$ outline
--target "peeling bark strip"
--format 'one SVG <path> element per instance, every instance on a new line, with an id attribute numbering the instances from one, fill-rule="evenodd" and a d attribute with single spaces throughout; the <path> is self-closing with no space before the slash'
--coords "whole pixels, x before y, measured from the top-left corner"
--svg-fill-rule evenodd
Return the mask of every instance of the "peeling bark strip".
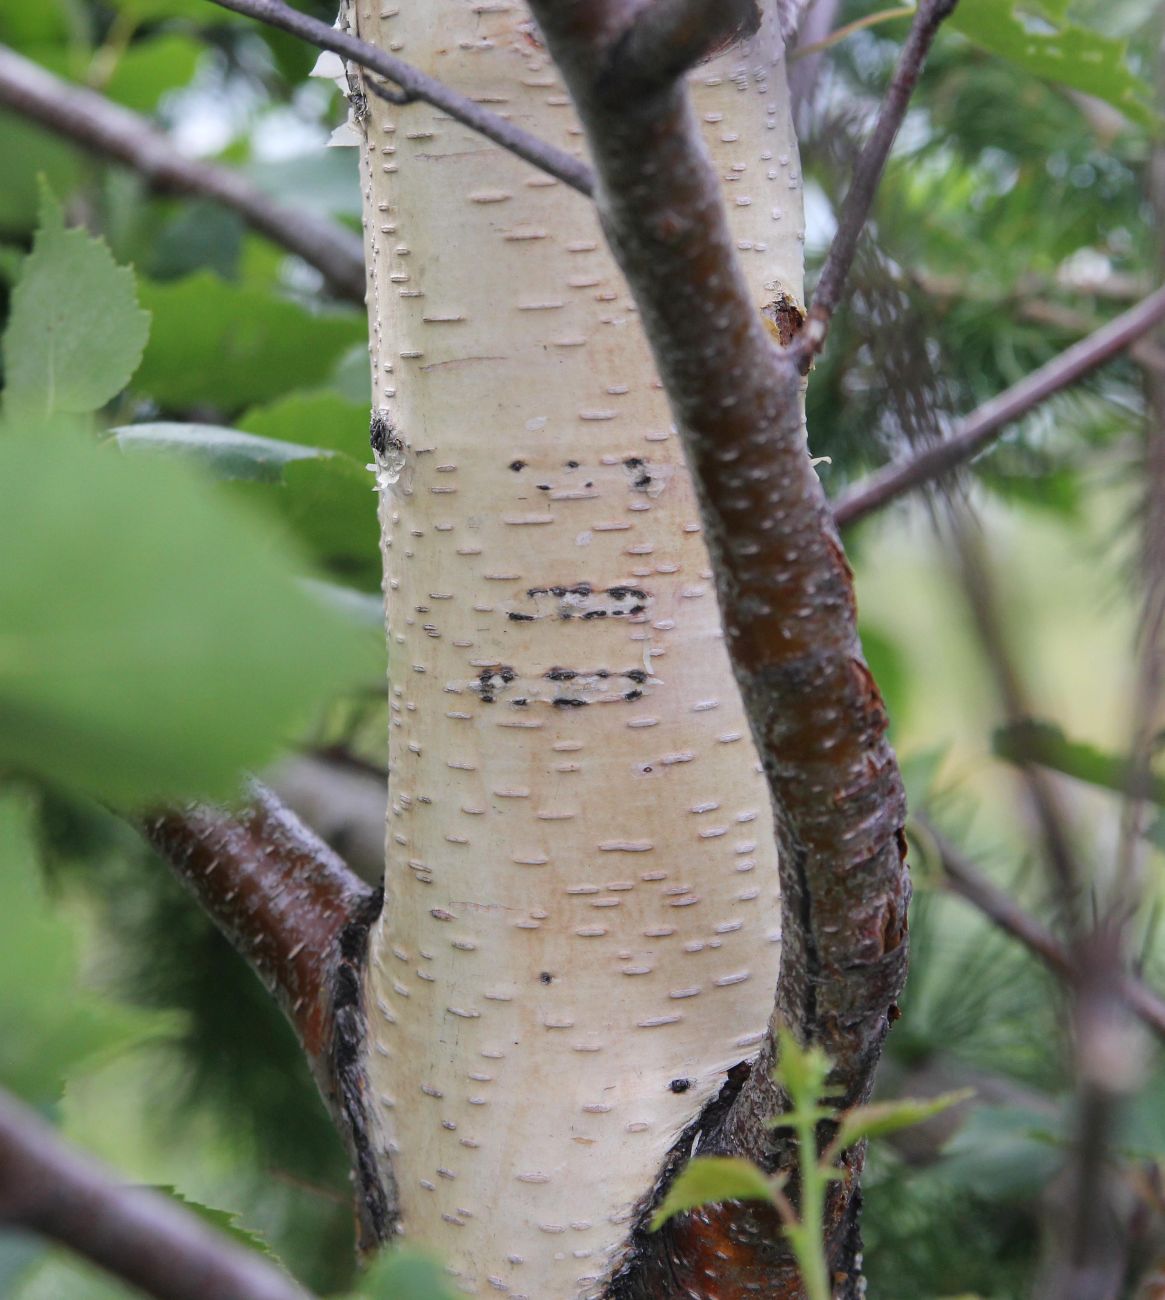
<path id="1" fill-rule="evenodd" d="M 300 1038 L 317 1083 L 348 1148 L 357 1177 L 356 1209 L 361 1249 L 372 1249 L 389 1235 L 393 1210 L 392 1177 L 379 1160 L 368 1132 L 366 1079 L 363 1060 L 366 1018 L 361 983 L 369 930 L 381 910 L 382 892 L 368 887 L 267 789 L 252 782 L 250 803 L 238 814 L 199 805 L 150 815 L 142 826 L 152 845 L 172 866 L 230 942 L 250 964 L 276 998 Z"/>
<path id="2" fill-rule="evenodd" d="M 404 1232 L 440 1250 L 467 1293 L 564 1300 L 601 1295 L 628 1247 L 632 1219 L 676 1143 L 765 1039 L 779 962 L 778 874 L 770 805 L 724 645 L 697 505 L 637 313 L 589 203 L 421 103 L 398 107 L 371 101 L 363 159 L 376 427 L 394 432 L 401 450 L 378 468 L 390 631 L 390 804 L 385 913 L 372 935 L 367 993 L 372 1018 L 368 1064 L 381 1138 L 398 1176 Z M 699 68 L 694 91 L 747 273 L 752 317 L 780 296 L 803 301 L 801 179 L 779 75 L 780 39 L 767 27 L 751 43 Z M 582 132 L 561 80 L 524 8 L 511 1 L 412 0 L 398 9 L 365 0 L 353 6 L 358 32 L 571 152 L 581 149 Z"/>
<path id="3" fill-rule="evenodd" d="M 594 158 L 603 226 L 631 286 L 682 436 L 701 502 L 734 667 L 770 784 L 779 836 L 784 939 L 774 1024 L 785 1022 L 805 1041 L 820 1044 L 835 1061 L 833 1080 L 848 1105 L 866 1098 L 906 967 L 907 874 L 904 864 L 904 797 L 879 692 L 863 660 L 856 630 L 851 575 L 826 501 L 807 454 L 795 364 L 773 345 L 736 254 L 717 183 L 682 86 L 636 98 L 607 96 L 607 66 L 627 45 L 626 31 L 640 7 L 629 0 L 596 0 L 586 5 L 534 0 L 532 7 L 582 118 Z M 664 1275 L 679 1294 L 694 1296 L 798 1295 L 799 1285 L 791 1256 L 765 1216 L 748 1207 L 725 1206 L 687 1216 L 646 1245 L 637 1280 L 632 1270 L 620 1295 L 648 1295 Z M 721 1126 L 701 1149 L 760 1154 L 768 1168 L 791 1168 L 789 1144 L 764 1124 L 781 1106 L 770 1076 L 775 1039 L 770 1031 L 757 1062 Z M 853 1211 L 862 1151 L 847 1156 L 844 1184 L 833 1205 L 831 1256 L 851 1291 L 858 1285 Z M 783 67 L 748 70 L 742 81 L 772 114 L 786 107 Z"/>

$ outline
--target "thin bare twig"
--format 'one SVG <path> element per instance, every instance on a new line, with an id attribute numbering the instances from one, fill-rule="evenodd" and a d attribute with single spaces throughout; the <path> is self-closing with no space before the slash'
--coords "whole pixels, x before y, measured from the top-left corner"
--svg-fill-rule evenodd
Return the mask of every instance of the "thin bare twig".
<path id="1" fill-rule="evenodd" d="M 986 916 L 1000 929 L 1020 942 L 1050 970 L 1069 985 L 1074 985 L 1077 977 L 1072 957 L 1065 946 L 1052 931 L 1023 909 L 1009 894 L 994 883 L 964 854 L 928 821 L 914 817 L 938 852 L 949 888 Z M 1121 983 L 1121 996 L 1129 1007 L 1156 1036 L 1165 1041 L 1165 1000 L 1140 980 L 1126 974 Z"/>
<path id="2" fill-rule="evenodd" d="M 834 516 L 840 528 L 848 527 L 908 492 L 952 471 L 986 447 L 1006 426 L 1121 353 L 1165 319 L 1165 288 L 1161 288 L 977 409 L 963 421 L 951 437 L 933 445 L 901 465 L 888 467 L 856 486 L 834 503 Z"/>
<path id="3" fill-rule="evenodd" d="M 157 192 L 208 197 L 237 213 L 254 229 L 317 269 L 334 295 L 362 305 L 365 297 L 365 277 L 362 241 L 356 233 L 316 215 L 276 202 L 235 170 L 181 156 L 173 140 L 141 116 L 88 89 L 63 80 L 5 46 L 0 46 L 0 104 L 65 138 L 131 167 Z"/>
<path id="4" fill-rule="evenodd" d="M 35 1111 L 0 1092 L 0 1223 L 46 1236 L 158 1300 L 306 1300 L 308 1293 L 270 1261 L 229 1241 L 191 1211 L 153 1190 L 128 1186 L 112 1172 L 68 1147 Z"/>
<path id="5" fill-rule="evenodd" d="M 589 196 L 593 193 L 593 175 L 585 162 L 538 138 L 393 55 L 362 40 L 348 32 L 333 27 L 289 7 L 280 0 L 210 0 L 216 4 L 285 31 L 321 49 L 330 50 L 349 61 L 389 79 L 404 93 L 393 101 L 423 100 L 582 194 Z"/>
<path id="6" fill-rule="evenodd" d="M 927 54 L 941 24 L 953 11 L 958 0 L 921 0 L 890 85 L 885 94 L 873 131 L 857 160 L 852 180 L 843 204 L 838 226 L 813 296 L 806 322 L 796 345 L 804 360 L 813 357 L 825 343 L 830 319 L 838 305 L 890 151 L 919 80 Z"/>

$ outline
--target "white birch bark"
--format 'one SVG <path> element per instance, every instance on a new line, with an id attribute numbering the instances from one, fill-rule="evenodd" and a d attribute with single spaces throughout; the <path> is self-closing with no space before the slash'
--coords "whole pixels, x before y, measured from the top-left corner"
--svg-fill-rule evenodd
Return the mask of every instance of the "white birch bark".
<path id="1" fill-rule="evenodd" d="M 440 1251 L 464 1292 L 550 1300 L 598 1295 L 668 1149 L 723 1084 L 729 1067 L 755 1054 L 771 1010 L 779 953 L 777 874 L 769 801 L 726 656 L 692 489 L 628 291 L 605 247 L 593 205 L 422 103 L 396 108 L 368 95 L 363 162 L 374 402 L 390 427 L 379 470 L 390 659 L 390 781 L 385 912 L 372 937 L 367 991 L 373 1111 L 394 1170 L 404 1233 Z M 756 39 L 697 69 L 692 88 L 760 310 L 781 294 L 802 301 L 803 197 L 779 34 L 771 13 Z M 546 138 L 577 152 L 581 136 L 564 89 L 523 7 L 508 0 L 356 0 L 351 18 L 360 33 Z"/>

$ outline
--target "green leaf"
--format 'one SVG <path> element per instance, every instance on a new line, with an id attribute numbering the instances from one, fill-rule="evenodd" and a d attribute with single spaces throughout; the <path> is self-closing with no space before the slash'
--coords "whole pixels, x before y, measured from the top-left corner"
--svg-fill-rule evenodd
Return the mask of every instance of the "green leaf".
<path id="1" fill-rule="evenodd" d="M 115 802 L 139 803 L 164 797 L 229 794 L 240 770 L 263 762 L 334 692 L 349 685 L 367 659 L 366 632 L 331 611 L 293 580 L 300 559 L 278 529 L 251 516 L 182 466 L 156 458 L 116 456 L 79 438 L 44 441 L 10 434 L 0 444 L 0 623 L 0 763 L 41 773 Z"/>
<path id="2" fill-rule="evenodd" d="M 142 113 L 153 113 L 164 93 L 186 86 L 191 80 L 206 47 L 195 40 L 182 36 L 165 34 L 136 42 L 120 57 L 104 89 L 105 96 Z"/>
<path id="3" fill-rule="evenodd" d="M 149 330 L 149 315 L 138 307 L 132 270 L 117 266 L 105 243 L 80 230 L 65 230 L 62 210 L 47 186 L 42 186 L 40 227 L 12 298 L 12 308 L 3 342 L 5 373 L 5 411 L 9 418 L 95 411 L 124 388 L 139 363 Z"/>
<path id="4" fill-rule="evenodd" d="M 77 986 L 78 945 L 73 922 L 45 897 L 32 826 L 32 813 L 26 802 L 11 793 L 0 799 L 0 986 L 20 995 L 0 999 L 0 1084 L 37 1105 L 57 1100 L 66 1074 L 84 1060 L 140 1042 L 147 1036 L 173 1026 L 171 1018 L 128 1009 Z"/>
<path id="5" fill-rule="evenodd" d="M 307 547 L 317 562 L 338 580 L 375 592 L 380 587 L 381 571 L 375 494 L 370 473 L 346 457 L 336 456 L 325 460 L 289 462 L 284 471 L 284 486 L 267 497 L 271 505 Z M 247 489 L 250 495 L 269 491 L 250 484 L 239 484 L 239 490 Z"/>
<path id="6" fill-rule="evenodd" d="M 974 1094 L 974 1089 L 967 1088 L 924 1099 L 902 1099 L 859 1106 L 845 1112 L 842 1116 L 838 1132 L 831 1145 L 838 1154 L 862 1140 L 886 1136 L 902 1129 L 920 1124 L 941 1113 L 970 1099 Z"/>
<path id="7" fill-rule="evenodd" d="M 366 336 L 367 321 L 355 311 L 317 314 L 265 291 L 226 284 L 206 271 L 171 284 L 142 283 L 142 300 L 155 317 L 150 340 L 133 388 L 152 397 L 162 406 L 173 410 L 206 405 L 228 414 L 250 404 L 268 401 L 293 389 L 322 383 L 347 349 Z"/>
<path id="8" fill-rule="evenodd" d="M 1133 73 L 1129 64 L 1127 42 L 1108 37 L 1065 19 L 1066 3 L 1040 4 L 1038 14 L 1032 15 L 1032 5 L 1015 0 L 974 0 L 956 7 L 947 24 L 988 51 L 1014 63 L 1028 73 L 1093 96 L 1114 106 L 1133 122 L 1153 128 L 1159 121 L 1152 109 L 1150 87 Z"/>
<path id="9" fill-rule="evenodd" d="M 0 190 L 0 231 L 23 235 L 35 225 L 40 204 L 38 178 L 42 176 L 54 192 L 66 192 L 72 187 L 78 172 L 78 154 L 58 137 L 9 112 L 0 110 L 0 175 L 4 178 Z"/>
<path id="10" fill-rule="evenodd" d="M 328 449 L 328 443 L 348 447 L 364 441 L 365 410 L 331 393 L 295 396 L 250 413 L 243 422 L 262 434 L 215 426 L 169 422 L 122 426 L 111 431 L 122 450 L 159 452 L 196 461 L 217 478 L 237 481 L 236 491 L 252 500 L 256 508 L 276 513 L 298 535 L 317 562 L 338 578 L 374 591 L 380 587 L 380 566 L 373 480 L 364 465 L 351 457 Z M 325 446 L 306 445 L 317 436 Z"/>
<path id="11" fill-rule="evenodd" d="M 174 422 L 154 422 L 113 428 L 109 432 L 120 448 L 128 452 L 156 452 L 185 458 L 204 467 L 216 478 L 276 483 L 284 481 L 284 469 L 291 461 L 326 458 L 332 453 L 316 448 L 263 437 L 220 426 Z"/>
<path id="12" fill-rule="evenodd" d="M 153 1190 L 174 1200 L 225 1236 L 230 1238 L 236 1243 L 272 1259 L 276 1258 L 268 1242 L 258 1233 L 242 1224 L 240 1217 L 236 1212 L 210 1206 L 190 1198 L 171 1185 L 155 1185 Z"/>
<path id="13" fill-rule="evenodd" d="M 356 1292 L 351 1296 L 349 1300 L 454 1300 L 454 1295 L 439 1264 L 430 1257 L 409 1249 L 394 1249 L 382 1255 L 364 1275 Z"/>
<path id="14" fill-rule="evenodd" d="M 772 1181 L 751 1161 L 733 1157 L 698 1157 L 689 1162 L 672 1184 L 663 1202 L 652 1217 L 650 1231 L 656 1231 L 677 1213 L 709 1203 L 730 1200 L 764 1201 L 774 1203 Z"/>
<path id="15" fill-rule="evenodd" d="M 1090 784 L 1122 794 L 1127 792 L 1132 775 L 1127 756 L 1106 752 L 1084 742 L 1070 740 L 1059 725 L 1034 719 L 998 727 L 992 737 L 992 749 L 995 755 L 1015 764 L 1036 763 Z M 1149 774 L 1144 796 L 1159 806 L 1165 806 L 1165 779 Z"/>
<path id="16" fill-rule="evenodd" d="M 294 392 L 268 405 L 252 408 L 238 421 L 238 427 L 255 435 L 342 452 L 362 467 L 370 458 L 369 439 L 369 406 L 367 402 L 354 401 L 333 391 Z M 366 351 L 362 364 L 366 375 L 368 367 Z"/>
<path id="17" fill-rule="evenodd" d="M 778 1061 L 772 1077 L 784 1088 L 793 1104 L 792 1113 L 775 1117 L 771 1124 L 777 1127 L 786 1126 L 798 1119 L 812 1123 L 834 1116 L 834 1110 L 820 1107 L 818 1103 L 827 1096 L 824 1088 L 832 1064 L 825 1052 L 817 1046 L 803 1047 L 788 1029 L 780 1028 L 778 1035 L 779 1044 Z"/>
<path id="18" fill-rule="evenodd" d="M 269 405 L 253 408 L 239 421 L 240 427 L 253 435 L 340 452 L 329 459 L 286 465 L 281 478 L 283 489 L 275 494 L 245 489 L 256 501 L 276 510 L 334 577 L 372 592 L 379 590 L 381 572 L 375 498 L 367 469 L 368 408 L 330 391 L 293 394 Z"/>

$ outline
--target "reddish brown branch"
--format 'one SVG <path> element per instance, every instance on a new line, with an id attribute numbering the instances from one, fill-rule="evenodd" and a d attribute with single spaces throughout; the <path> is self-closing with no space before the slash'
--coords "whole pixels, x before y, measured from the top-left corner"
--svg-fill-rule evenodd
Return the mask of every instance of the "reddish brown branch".
<path id="1" fill-rule="evenodd" d="M 285 31 L 321 49 L 333 51 L 350 62 L 381 75 L 399 87 L 399 93 L 385 91 L 384 96 L 400 104 L 420 99 L 447 113 L 453 118 L 586 196 L 592 194 L 593 176 L 585 162 L 537 137 L 417 69 L 405 61 L 362 40 L 348 32 L 328 25 L 290 7 L 279 0 L 210 0 L 216 4 Z"/>
<path id="2" fill-rule="evenodd" d="M 198 1216 L 157 1192 L 125 1185 L 116 1175 L 73 1150 L 31 1109 L 0 1092 L 0 1223 L 46 1236 L 158 1300 L 306 1300 L 307 1293 L 274 1264 L 224 1238 Z"/>
<path id="3" fill-rule="evenodd" d="M 326 979 L 342 930 L 369 905 L 373 891 L 266 789 L 255 785 L 251 804 L 237 815 L 197 804 L 183 811 L 168 810 L 147 819 L 146 831 L 155 848 L 169 861 L 233 945 L 254 968 L 288 1015 L 309 1057 L 317 1059 L 326 1046 L 331 998 Z"/>
<path id="4" fill-rule="evenodd" d="M 209 197 L 238 214 L 254 229 L 317 269 L 335 295 L 363 305 L 365 290 L 363 247 L 360 236 L 321 217 L 277 203 L 235 170 L 182 157 L 172 140 L 145 118 L 88 89 L 60 79 L 6 47 L 0 45 L 0 104 L 75 143 L 129 166 L 159 193 Z"/>
<path id="5" fill-rule="evenodd" d="M 956 6 L 957 0 L 919 0 L 917 10 L 889 88 L 886 92 L 870 137 L 859 155 L 839 219 L 838 227 L 818 281 L 798 347 L 807 358 L 819 351 L 826 338 L 829 322 L 838 304 L 891 149 L 921 75 L 927 55 L 940 26 Z"/>
<path id="6" fill-rule="evenodd" d="M 143 825 L 154 848 L 170 863 L 220 929 L 274 994 L 299 1036 L 317 1082 L 348 1145 L 358 1177 L 358 1213 L 362 1245 L 369 1249 L 384 1239 L 391 1228 L 390 1173 L 381 1167 L 369 1141 L 365 1116 L 365 1079 L 359 1063 L 364 1024 L 359 971 L 364 961 L 368 929 L 378 914 L 382 895 L 359 879 L 343 861 L 265 788 L 253 782 L 249 804 L 237 815 L 199 805 L 152 814 Z"/>
<path id="7" fill-rule="evenodd" d="M 624 33 L 636 7 L 628 0 L 576 5 L 557 0 L 534 0 L 532 8 L 574 99 L 592 148 L 605 231 L 635 296 L 700 497 L 705 535 L 714 564 L 727 644 L 774 800 L 781 861 L 783 948 L 774 1024 L 788 1024 L 801 1040 L 823 1046 L 835 1063 L 833 1083 L 849 1105 L 866 1098 L 906 967 L 906 912 L 909 888 L 904 862 L 904 797 L 880 695 L 862 657 L 856 631 L 852 578 L 821 488 L 807 455 L 796 363 L 771 343 L 739 266 L 715 174 L 701 146 L 695 117 L 680 85 L 645 96 L 608 96 L 604 77 L 613 33 Z M 771 1217 L 751 1206 L 732 1205 L 674 1219 L 661 1233 L 639 1240 L 639 1255 L 616 1283 L 617 1296 L 800 1296 L 798 1270 Z M 793 1168 L 796 1150 L 767 1124 L 783 1103 L 771 1081 L 775 1035 L 771 1035 L 734 1102 L 701 1121 L 701 1150 L 746 1153 L 770 1168 Z M 855 1191 L 862 1155 L 854 1152 L 834 1206 L 829 1253 L 854 1293 L 859 1285 Z"/>
<path id="8" fill-rule="evenodd" d="M 839 527 L 846 528 L 913 489 L 939 478 L 971 459 L 1013 422 L 1061 390 L 1073 384 L 1129 347 L 1165 319 L 1165 288 L 1161 288 L 973 412 L 949 438 L 928 448 L 900 466 L 887 467 L 847 493 L 835 504 L 834 515 Z"/>

